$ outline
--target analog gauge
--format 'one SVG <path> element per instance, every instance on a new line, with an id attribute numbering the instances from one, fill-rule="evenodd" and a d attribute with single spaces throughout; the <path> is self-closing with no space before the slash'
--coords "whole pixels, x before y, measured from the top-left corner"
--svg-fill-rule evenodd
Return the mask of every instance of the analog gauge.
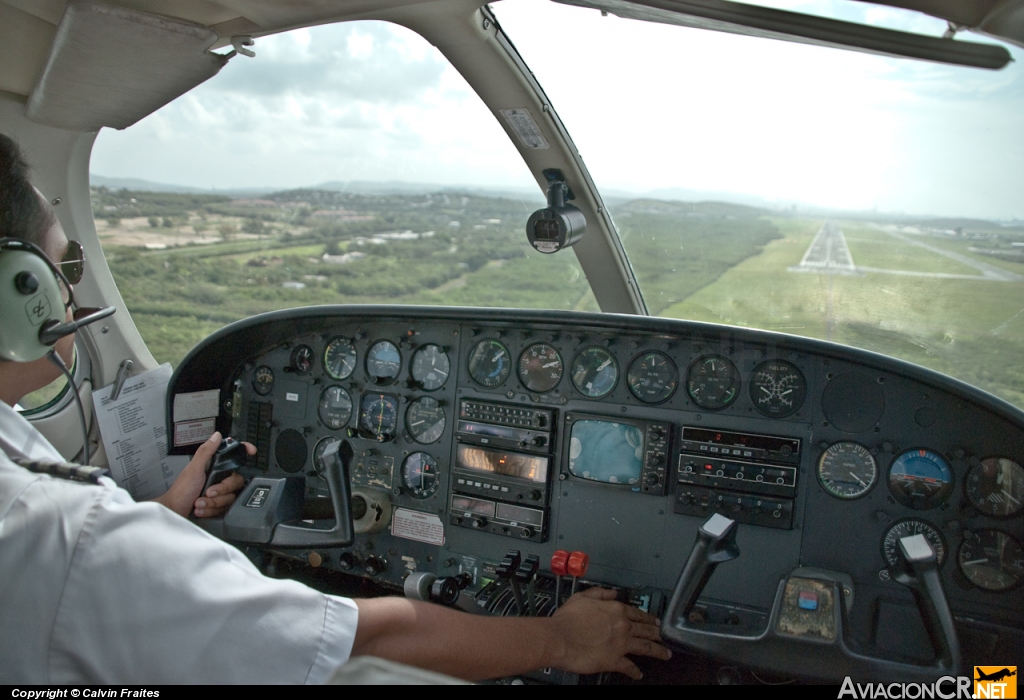
<path id="1" fill-rule="evenodd" d="M 332 386 L 325 389 L 321 395 L 318 408 L 319 420 L 328 428 L 337 430 L 344 427 L 348 424 L 352 414 L 353 404 L 351 397 L 345 389 L 339 386 Z"/>
<path id="2" fill-rule="evenodd" d="M 367 353 L 366 362 L 366 369 L 373 382 L 378 383 L 398 377 L 401 366 L 401 356 L 396 344 L 386 340 L 381 340 L 372 345 Z"/>
<path id="3" fill-rule="evenodd" d="M 336 337 L 327 344 L 324 354 L 324 366 L 328 375 L 334 379 L 339 380 L 348 378 L 353 372 L 356 366 L 357 358 L 357 352 L 351 340 L 343 337 Z"/>
<path id="4" fill-rule="evenodd" d="M 265 364 L 256 368 L 252 376 L 252 387 L 257 394 L 264 396 L 270 394 L 273 389 L 275 378 L 273 370 Z"/>
<path id="5" fill-rule="evenodd" d="M 924 449 L 913 449 L 903 453 L 894 460 L 889 471 L 889 487 L 892 494 L 899 502 L 914 509 L 923 510 L 934 508 L 944 502 L 953 488 L 952 471 L 947 462 L 937 453 Z"/>
<path id="6" fill-rule="evenodd" d="M 600 347 L 590 347 L 579 353 L 573 361 L 571 371 L 571 379 L 574 386 L 580 393 L 589 398 L 600 398 L 610 393 L 616 385 L 618 376 L 618 368 L 614 358 L 610 352 Z"/>
<path id="7" fill-rule="evenodd" d="M 437 441 L 442 435 L 446 422 L 444 411 L 437 400 L 431 397 L 422 397 L 415 400 L 410 404 L 406 414 L 406 427 L 416 441 L 425 444 L 429 444 Z"/>
<path id="8" fill-rule="evenodd" d="M 368 432 L 379 441 L 385 441 L 395 434 L 398 414 L 398 402 L 395 396 L 388 394 L 364 394 L 361 401 L 359 425 L 363 430 Z"/>
<path id="9" fill-rule="evenodd" d="M 876 461 L 868 449 L 854 442 L 839 442 L 829 446 L 820 457 L 817 470 L 819 480 L 823 488 L 831 495 L 839 499 L 850 500 L 859 498 L 869 492 L 877 480 L 878 470 Z"/>
<path id="10" fill-rule="evenodd" d="M 564 372 L 564 367 L 562 359 L 557 349 L 546 343 L 536 343 L 531 345 L 520 355 L 518 372 L 520 380 L 527 389 L 535 392 L 542 393 L 552 390 L 560 381 Z"/>
<path id="11" fill-rule="evenodd" d="M 447 355 L 442 348 L 434 344 L 428 344 L 417 350 L 412 359 L 411 368 L 411 376 L 425 391 L 434 391 L 444 385 L 450 373 L 450 363 Z"/>
<path id="12" fill-rule="evenodd" d="M 300 374 L 307 374 L 312 368 L 314 363 L 315 353 L 309 345 L 301 344 L 294 348 L 291 354 L 291 368 L 296 372 Z"/>
<path id="13" fill-rule="evenodd" d="M 670 358 L 659 352 L 647 352 L 634 359 L 630 365 L 627 375 L 627 382 L 630 392 L 638 399 L 646 403 L 660 403 L 670 398 L 676 389 L 678 378 L 678 371 L 676 366 Z"/>
<path id="14" fill-rule="evenodd" d="M 419 499 L 427 499 L 437 491 L 439 483 L 439 469 L 436 460 L 428 454 L 423 452 L 416 452 L 407 457 L 402 466 L 402 477 L 403 483 L 413 497 Z"/>
<path id="15" fill-rule="evenodd" d="M 890 568 L 898 568 L 902 557 L 899 548 L 899 539 L 919 534 L 923 535 L 936 553 L 937 564 L 940 568 L 945 561 L 946 551 L 945 542 L 939 530 L 934 526 L 926 521 L 912 518 L 908 518 L 896 522 L 887 529 L 882 539 L 882 555 Z"/>
<path id="16" fill-rule="evenodd" d="M 691 364 L 687 373 L 686 387 L 688 395 L 695 404 L 707 410 L 720 410 L 732 404 L 739 395 L 741 382 L 739 371 L 731 361 L 718 355 L 711 355 L 700 358 Z"/>
<path id="17" fill-rule="evenodd" d="M 805 378 L 798 368 L 790 362 L 779 360 L 771 360 L 762 363 L 755 368 L 750 380 L 749 394 L 754 407 L 761 413 L 769 417 L 780 418 L 790 416 L 801 408 L 805 398 L 807 387 Z"/>
<path id="18" fill-rule="evenodd" d="M 324 453 L 329 446 L 340 441 L 339 438 L 331 437 L 327 437 L 318 441 L 314 449 L 313 460 L 314 467 L 318 474 L 322 473 L 320 461 Z"/>
<path id="19" fill-rule="evenodd" d="M 1014 538 L 1000 530 L 986 529 L 967 533 L 958 550 L 958 561 L 960 570 L 973 585 L 986 590 L 997 592 L 1008 590 L 1024 580 L 1024 550 Z"/>
<path id="20" fill-rule="evenodd" d="M 995 517 L 1007 517 L 1020 513 L 1024 496 L 1024 468 L 1008 458 L 991 457 L 983 460 L 968 473 L 965 483 L 965 490 L 968 498 L 973 505 L 984 514 Z"/>
<path id="21" fill-rule="evenodd" d="M 505 382 L 511 372 L 511 360 L 509 352 L 503 344 L 496 340 L 483 340 L 474 347 L 469 356 L 469 372 L 472 379 L 482 386 L 490 388 L 496 387 Z"/>

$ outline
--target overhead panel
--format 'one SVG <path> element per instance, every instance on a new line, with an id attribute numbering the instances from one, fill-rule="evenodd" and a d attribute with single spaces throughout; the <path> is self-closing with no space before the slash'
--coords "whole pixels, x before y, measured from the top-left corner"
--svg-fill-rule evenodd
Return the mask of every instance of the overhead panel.
<path id="1" fill-rule="evenodd" d="M 113 6 L 91 0 L 78 0 L 69 4 L 59 24 L 47 62 L 29 97 L 26 111 L 29 118 L 40 123 L 75 131 L 95 131 L 103 126 L 124 129 L 217 74 L 229 58 L 207 51 L 219 39 L 216 32 L 202 25 L 177 19 Z"/>

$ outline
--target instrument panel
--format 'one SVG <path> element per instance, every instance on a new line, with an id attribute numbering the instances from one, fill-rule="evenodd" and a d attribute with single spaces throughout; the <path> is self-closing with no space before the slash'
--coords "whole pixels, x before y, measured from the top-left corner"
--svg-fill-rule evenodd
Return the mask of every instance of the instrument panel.
<path id="1" fill-rule="evenodd" d="M 1024 414 L 1008 404 L 942 375 L 878 355 L 812 340 L 705 324 L 602 314 L 409 307 L 318 307 L 271 313 L 231 325 L 197 346 L 176 370 L 169 393 L 169 416 L 175 394 L 219 389 L 222 408 L 216 428 L 260 449 L 246 469 L 247 476 L 304 476 L 306 501 L 324 503 L 329 491 L 316 461 L 333 441 L 346 440 L 354 450 L 350 472 L 356 541 L 350 547 L 276 552 L 397 589 L 411 571 L 471 575 L 473 592 L 486 591 L 508 549 L 539 557 L 543 571 L 555 550 L 584 550 L 590 558 L 587 580 L 623 589 L 655 612 L 672 590 L 701 523 L 717 511 L 739 522 L 740 557 L 719 567 L 704 592 L 708 600 L 728 609 L 733 624 L 758 626 L 770 611 L 778 584 L 800 566 L 840 572 L 851 580 L 850 644 L 871 654 L 927 658 L 927 641 L 908 589 L 893 580 L 896 541 L 907 534 L 923 534 L 939 555 L 943 585 L 961 631 L 965 656 L 1021 644 L 1024 522 Z"/>

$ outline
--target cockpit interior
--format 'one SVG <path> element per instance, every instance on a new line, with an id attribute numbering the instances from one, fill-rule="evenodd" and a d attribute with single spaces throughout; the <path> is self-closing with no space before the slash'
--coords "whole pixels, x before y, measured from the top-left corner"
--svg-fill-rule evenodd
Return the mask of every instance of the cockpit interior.
<path id="1" fill-rule="evenodd" d="M 140 371 L 158 366 L 113 275 L 120 253 L 105 252 L 90 191 L 90 159 L 99 130 L 127 128 L 257 51 L 262 38 L 294 29 L 361 20 L 382 20 L 410 29 L 438 49 L 478 95 L 523 159 L 548 206 L 515 222 L 516 235 L 542 254 L 573 258 L 589 285 L 593 310 L 375 303 L 295 305 L 224 321 L 177 359 L 165 398 L 168 454 L 189 455 L 214 431 L 257 447 L 255 456 L 227 450 L 214 465 L 210 479 L 237 470 L 247 482 L 227 516 L 195 524 L 236 545 L 269 576 L 290 577 L 341 595 L 406 595 L 486 616 L 549 616 L 572 592 L 596 585 L 614 588 L 622 601 L 659 617 L 672 661 L 639 661 L 648 683 L 760 683 L 930 680 L 1024 658 L 1024 404 L 959 378 L 863 345 L 729 322 L 650 315 L 643 285 L 610 204 L 602 197 L 554 105 L 500 23 L 503 1 L 492 8 L 474 0 L 277 2 L 241 0 L 178 3 L 159 0 L 0 0 L 0 131 L 20 140 L 68 235 L 81 242 L 91 271 L 74 292 L 84 305 L 117 307 L 117 314 L 80 331 L 75 379 L 84 394 L 113 383 L 129 361 Z M 642 21 L 883 55 L 901 61 L 979 71 L 1014 71 L 1024 42 L 1024 0 L 972 3 L 891 0 L 874 6 L 912 10 L 949 23 L 948 36 L 929 36 L 720 0 L 572 0 L 570 9 Z M 30 418 L 69 457 L 81 450 L 75 407 L 67 398 Z M 622 675 L 583 676 L 547 669 L 498 682 L 568 684 L 627 683 Z M 818 213 L 812 237 L 828 250 L 820 267 L 844 267 L 833 217 Z M 979 287 L 1022 288 L 1024 265 L 1007 253 Z M 1004 227 L 1023 242 L 1024 226 L 1016 219 Z M 204 400 L 215 409 L 198 416 L 188 408 Z M 1019 369 L 1020 356 L 1002 355 L 1002 362 Z M 850 233 L 854 262 L 864 249 Z"/>

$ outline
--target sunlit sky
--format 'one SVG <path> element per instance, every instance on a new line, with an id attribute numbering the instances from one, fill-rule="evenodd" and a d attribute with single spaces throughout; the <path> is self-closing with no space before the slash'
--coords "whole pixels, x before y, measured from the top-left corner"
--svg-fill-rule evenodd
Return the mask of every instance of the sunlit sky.
<path id="1" fill-rule="evenodd" d="M 710 197 L 918 214 L 1024 218 L 1024 103 L 1023 50 L 1010 47 L 1016 61 L 998 73 L 628 20 L 540 0 L 505 0 L 492 6 L 501 23 L 553 101 L 599 188 L 612 192 L 655 193 L 667 197 Z M 256 58 L 235 57 L 215 78 L 125 131 L 102 130 L 94 149 L 91 170 L 95 174 L 209 188 L 295 188 L 333 181 L 400 181 L 502 188 L 534 187 L 532 177 L 494 117 L 438 51 L 408 29 L 370 22 L 305 29 L 256 40 Z M 943 21 L 844 0 L 773 0 L 768 4 L 935 35 L 943 33 Z M 968 33 L 966 40 L 991 41 Z"/>

